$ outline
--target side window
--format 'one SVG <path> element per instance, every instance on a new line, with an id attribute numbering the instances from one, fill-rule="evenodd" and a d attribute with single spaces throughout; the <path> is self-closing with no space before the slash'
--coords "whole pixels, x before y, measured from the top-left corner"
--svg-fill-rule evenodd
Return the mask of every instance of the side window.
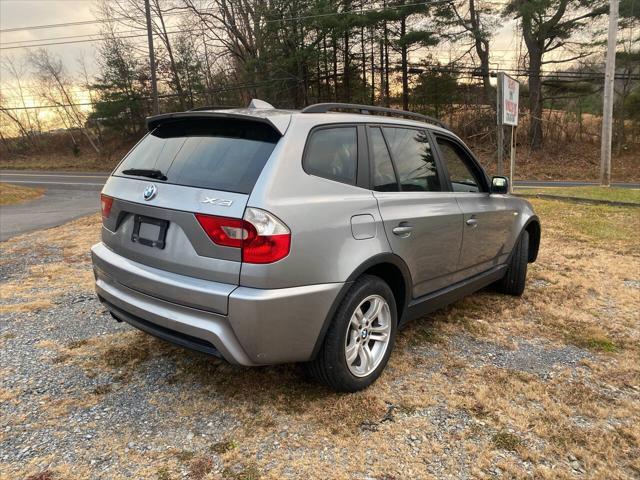
<path id="1" fill-rule="evenodd" d="M 435 161 L 426 131 L 404 128 L 384 127 L 383 130 L 391 151 L 392 158 L 397 170 L 402 191 L 441 191 L 442 189 L 439 179 Z"/>
<path id="2" fill-rule="evenodd" d="M 304 168 L 307 173 L 349 184 L 355 184 L 357 168 L 357 127 L 336 127 L 334 128 L 325 128 L 313 131 L 308 142 L 306 154 L 303 163 Z"/>
<path id="3" fill-rule="evenodd" d="M 480 192 L 482 184 L 468 164 L 467 155 L 461 148 L 451 141 L 438 137 L 437 142 L 443 158 L 442 159 L 448 170 L 452 186 L 453 192 Z"/>
<path id="4" fill-rule="evenodd" d="M 373 162 L 373 189 L 376 191 L 399 191 L 397 180 L 386 144 L 380 128 L 375 127 L 369 129 L 370 145 L 371 150 L 370 152 Z"/>

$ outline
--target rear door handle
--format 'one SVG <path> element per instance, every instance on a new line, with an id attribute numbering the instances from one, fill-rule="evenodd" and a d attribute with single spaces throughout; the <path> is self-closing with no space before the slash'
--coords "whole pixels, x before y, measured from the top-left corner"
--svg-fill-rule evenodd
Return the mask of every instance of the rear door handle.
<path id="1" fill-rule="evenodd" d="M 393 228 L 392 232 L 396 235 L 402 237 L 406 237 L 410 235 L 413 229 L 413 227 L 409 225 L 400 225 L 394 228 Z"/>
<path id="2" fill-rule="evenodd" d="M 478 223 L 477 219 L 471 218 L 467 220 L 466 219 L 466 223 L 469 227 L 470 226 L 473 228 L 477 227 Z"/>

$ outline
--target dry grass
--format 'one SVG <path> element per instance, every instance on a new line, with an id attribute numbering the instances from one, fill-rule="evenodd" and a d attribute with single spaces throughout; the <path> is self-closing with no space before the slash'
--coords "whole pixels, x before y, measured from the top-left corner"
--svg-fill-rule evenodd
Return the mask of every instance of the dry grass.
<path id="1" fill-rule="evenodd" d="M 526 144 L 519 144 L 517 150 L 515 178 L 522 180 L 557 180 L 598 181 L 600 174 L 600 151 L 595 144 L 584 142 L 567 142 L 557 143 L 549 141 L 544 148 L 538 151 L 530 150 Z M 612 182 L 640 182 L 640 148 L 637 144 L 619 153 L 614 152 L 612 159 Z M 489 143 L 475 144 L 471 142 L 470 146 L 488 172 L 493 175 L 497 174 L 496 143 Z M 509 170 L 509 156 L 506 152 L 505 165 L 505 175 Z"/>
<path id="2" fill-rule="evenodd" d="M 35 154 L 27 156 L 15 156 L 4 159 L 0 163 L 0 169 L 23 170 L 45 170 L 91 172 L 108 172 L 115 167 L 127 151 L 126 149 L 122 149 L 115 155 L 111 155 L 106 158 L 96 156 L 90 152 L 85 153 L 79 156 L 75 156 L 71 153 L 67 154 L 53 153 L 55 154 Z"/>
<path id="3" fill-rule="evenodd" d="M 44 190 L 40 188 L 27 187 L 1 182 L 0 183 L 0 206 L 11 205 L 38 198 L 43 194 Z"/>
<path id="4" fill-rule="evenodd" d="M 21 275 L 2 283 L 0 294 L 0 313 L 13 312 L 38 311 L 51 307 L 56 299 L 65 294 L 76 291 L 93 291 L 92 272 L 88 267 L 90 246 L 99 240 L 99 215 L 79 219 L 66 225 L 39 232 L 35 232 L 16 237 L 0 244 L 0 260 L 4 265 L 11 264 L 15 267 L 22 265 L 21 255 L 34 255 L 43 259 L 39 262 L 32 263 L 26 276 Z M 50 256 L 58 257 L 56 261 L 47 261 Z"/>
<path id="5" fill-rule="evenodd" d="M 640 292 L 633 282 L 640 280 L 639 218 L 635 209 L 590 206 L 533 200 L 544 227 L 539 261 L 530 267 L 528 288 L 521 299 L 484 291 L 414 323 L 400 333 L 393 356 L 382 378 L 368 390 L 350 395 L 336 394 L 302 379 L 300 369 L 292 365 L 247 370 L 176 348 L 135 331 L 100 336 L 62 346 L 42 342 L 41 347 L 53 350 L 61 365 L 81 368 L 89 377 L 110 372 L 119 388 L 136 388 L 131 376 L 158 362 L 169 363 L 174 371 L 165 381 L 172 387 L 148 398 L 163 416 L 195 429 L 208 417 L 228 415 L 237 421 L 219 442 L 195 439 L 188 450 L 122 454 L 131 434 L 103 435 L 96 447 L 127 464 L 127 473 L 112 478 L 179 478 L 186 467 L 192 478 L 211 479 L 306 478 L 435 478 L 444 476 L 490 478 L 497 466 L 505 478 L 575 479 L 572 461 L 585 470 L 585 478 L 637 478 L 640 474 L 640 395 Z M 478 357 L 454 345 L 462 337 L 493 344 L 507 351 L 516 351 L 520 341 L 540 342 L 552 349 L 574 344 L 589 354 L 576 369 L 561 365 L 547 376 L 495 366 L 490 358 Z M 49 426 L 62 422 L 69 403 L 50 401 L 46 408 Z M 112 392 L 107 385 L 84 400 L 90 406 Z M 65 476 L 64 465 L 49 470 L 61 478 L 84 478 L 76 473 Z M 223 463 L 224 471 L 218 476 L 211 471 L 213 455 Z M 151 441 L 162 444 L 168 440 L 162 427 Z M 91 468 L 84 464 L 78 473 L 91 477 Z M 408 436 L 416 435 L 421 443 L 410 444 Z M 25 466 L 24 475 L 34 473 L 33 466 Z M 57 233 L 66 238 L 64 228 Z"/>

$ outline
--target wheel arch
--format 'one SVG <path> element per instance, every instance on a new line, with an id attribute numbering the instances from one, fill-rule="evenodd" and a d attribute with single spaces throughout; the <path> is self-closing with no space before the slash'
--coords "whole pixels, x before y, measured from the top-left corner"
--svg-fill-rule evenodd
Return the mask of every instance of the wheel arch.
<path id="1" fill-rule="evenodd" d="M 540 222 L 538 217 L 534 215 L 528 219 L 523 228 L 520 235 L 522 235 L 522 232 L 527 231 L 529 235 L 529 239 L 528 262 L 531 263 L 535 262 L 537 258 L 540 244 L 541 234 L 541 229 Z"/>
<path id="2" fill-rule="evenodd" d="M 405 262 L 398 256 L 392 253 L 381 253 L 370 258 L 361 264 L 352 272 L 339 292 L 327 314 L 319 334 L 310 359 L 315 358 L 323 343 L 326 333 L 337 310 L 349 289 L 358 278 L 368 274 L 377 276 L 386 282 L 392 290 L 396 303 L 398 323 L 402 323 L 403 316 L 411 298 L 411 288 L 412 284 L 410 272 Z"/>

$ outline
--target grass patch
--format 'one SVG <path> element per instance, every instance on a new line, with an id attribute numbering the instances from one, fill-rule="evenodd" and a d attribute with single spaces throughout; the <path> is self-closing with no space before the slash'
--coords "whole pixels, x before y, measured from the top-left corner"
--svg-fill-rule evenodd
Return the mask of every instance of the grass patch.
<path id="1" fill-rule="evenodd" d="M 72 350 L 75 349 L 79 348 L 87 344 L 89 340 L 85 339 L 80 339 L 82 340 L 78 340 L 70 342 L 67 346 L 67 348 Z"/>
<path id="2" fill-rule="evenodd" d="M 593 186 L 586 187 L 549 187 L 527 188 L 517 188 L 513 191 L 517 194 L 535 195 L 539 194 L 578 198 L 594 200 L 600 200 L 620 202 L 636 203 L 640 204 L 640 189 L 608 187 Z"/>
<path id="3" fill-rule="evenodd" d="M 32 200 L 40 197 L 43 193 L 45 189 L 20 186 L 7 183 L 0 183 L 0 206 L 3 206 L 17 204 L 28 200 Z"/>
<path id="4" fill-rule="evenodd" d="M 177 452 L 176 451 L 175 457 L 181 462 L 186 463 L 191 461 L 195 456 L 195 452 L 186 450 L 182 450 Z"/>
<path id="5" fill-rule="evenodd" d="M 117 369 L 133 364 L 138 364 L 148 359 L 151 355 L 151 346 L 146 342 L 139 342 L 134 341 L 119 345 L 115 345 L 108 348 L 101 354 L 102 361 L 108 366 Z"/>
<path id="6" fill-rule="evenodd" d="M 190 478 L 196 480 L 200 480 L 205 478 L 209 472 L 211 472 L 213 468 L 213 463 L 212 459 L 208 457 L 201 456 L 199 457 L 195 457 L 191 462 L 189 468 Z"/>
<path id="7" fill-rule="evenodd" d="M 532 202 L 541 221 L 542 227 L 543 242 L 550 232 L 559 233 L 565 237 L 570 237 L 609 246 L 611 242 L 626 246 L 637 246 L 640 227 L 640 215 L 637 209 L 633 207 L 619 207 L 603 205 L 585 205 L 551 201 L 552 200 L 534 199 Z"/>
<path id="8" fill-rule="evenodd" d="M 252 465 L 245 466 L 238 470 L 233 469 L 229 468 L 225 468 L 222 473 L 222 477 L 226 480 L 258 480 L 262 477 L 258 469 L 255 465 L 251 464 Z"/>
<path id="9" fill-rule="evenodd" d="M 495 447 L 499 449 L 511 451 L 516 451 L 522 444 L 521 440 L 517 435 L 504 431 L 500 431 L 495 434 L 492 438 L 492 442 Z"/>
<path id="10" fill-rule="evenodd" d="M 157 480 L 171 480 L 172 478 L 171 474 L 168 468 L 166 467 L 161 467 L 157 472 Z"/>
<path id="11" fill-rule="evenodd" d="M 71 357 L 71 355 L 65 352 L 61 353 L 56 356 L 51 360 L 53 364 L 59 364 L 66 363 Z"/>
<path id="12" fill-rule="evenodd" d="M 103 384 L 95 387 L 94 392 L 94 394 L 99 395 L 104 395 L 111 392 L 113 387 L 109 384 Z"/>
<path id="13" fill-rule="evenodd" d="M 601 352 L 606 352 L 610 353 L 620 351 L 620 346 L 615 343 L 604 335 L 599 333 L 579 332 L 573 332 L 567 335 L 567 341 L 572 344 L 579 347 Z"/>
<path id="14" fill-rule="evenodd" d="M 442 344 L 445 340 L 440 330 L 431 322 L 425 326 L 424 324 L 418 325 L 411 331 L 409 343 L 413 346 L 421 346 L 427 344 Z"/>
<path id="15" fill-rule="evenodd" d="M 29 476 L 24 480 L 53 480 L 57 477 L 51 471 L 47 470 Z"/>
<path id="16" fill-rule="evenodd" d="M 228 441 L 224 441 L 216 443 L 211 446 L 211 451 L 217 454 L 221 455 L 230 451 L 238 447 L 238 443 L 233 440 Z"/>

